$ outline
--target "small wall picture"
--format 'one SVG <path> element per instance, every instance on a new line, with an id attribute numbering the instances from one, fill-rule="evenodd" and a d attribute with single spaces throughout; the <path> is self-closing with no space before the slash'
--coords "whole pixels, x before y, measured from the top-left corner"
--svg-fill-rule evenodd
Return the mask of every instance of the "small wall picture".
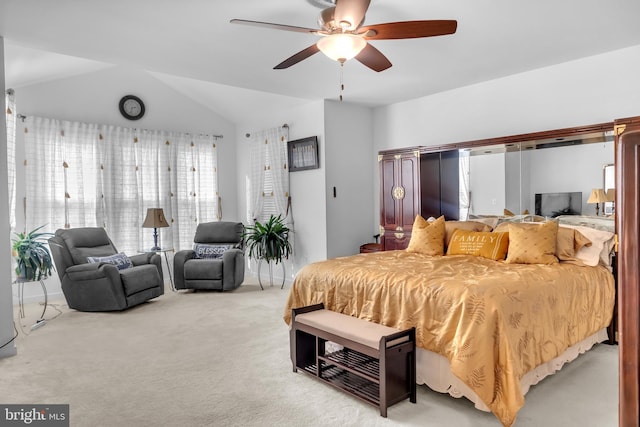
<path id="1" fill-rule="evenodd" d="M 292 172 L 319 168 L 318 143 L 317 136 L 310 137 L 289 141 L 288 142 L 288 155 L 290 170 Z"/>

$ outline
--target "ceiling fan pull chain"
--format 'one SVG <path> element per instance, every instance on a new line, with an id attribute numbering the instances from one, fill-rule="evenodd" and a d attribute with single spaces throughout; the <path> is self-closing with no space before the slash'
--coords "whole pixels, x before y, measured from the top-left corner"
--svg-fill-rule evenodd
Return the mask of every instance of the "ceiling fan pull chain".
<path id="1" fill-rule="evenodd" d="M 343 71 L 344 63 L 342 62 L 340 63 L 339 80 L 339 85 L 340 83 L 339 92 L 339 99 L 342 103 L 343 97 L 344 86 L 343 81 Z"/>

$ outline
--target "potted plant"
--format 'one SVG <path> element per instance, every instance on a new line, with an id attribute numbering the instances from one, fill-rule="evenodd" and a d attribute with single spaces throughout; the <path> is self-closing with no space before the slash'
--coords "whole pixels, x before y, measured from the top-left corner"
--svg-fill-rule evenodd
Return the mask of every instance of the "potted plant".
<path id="1" fill-rule="evenodd" d="M 13 257 L 14 255 L 17 264 L 15 271 L 18 280 L 25 281 L 38 281 L 46 278 L 51 274 L 54 267 L 51 254 L 47 245 L 47 239 L 54 235 L 51 233 L 38 232 L 44 225 L 26 233 L 14 233 L 16 237 L 12 241 Z"/>
<path id="2" fill-rule="evenodd" d="M 271 283 L 273 285 L 272 262 L 278 264 L 288 257 L 292 249 L 291 245 L 288 239 L 290 230 L 284 223 L 281 215 L 275 216 L 271 215 L 268 221 L 263 224 L 258 221 L 252 226 L 247 226 L 245 229 L 244 237 L 249 257 L 258 260 L 258 278 L 262 289 L 262 284 L 260 280 L 260 261 L 265 260 L 269 265 L 269 271 Z M 283 286 L 284 284 L 284 263 L 283 265 Z"/>

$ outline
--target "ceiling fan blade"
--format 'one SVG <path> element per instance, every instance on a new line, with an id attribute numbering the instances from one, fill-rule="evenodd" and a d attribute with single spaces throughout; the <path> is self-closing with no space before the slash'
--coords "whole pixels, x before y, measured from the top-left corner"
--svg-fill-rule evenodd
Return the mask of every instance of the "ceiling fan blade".
<path id="1" fill-rule="evenodd" d="M 457 20 L 421 20 L 419 21 L 410 21 L 387 23 L 380 24 L 362 27 L 358 32 L 366 39 L 371 40 L 398 39 L 418 38 L 445 35 L 455 33 L 457 28 Z"/>
<path id="2" fill-rule="evenodd" d="M 307 48 L 293 55 L 274 67 L 274 69 L 285 69 L 294 65 L 311 56 L 319 51 L 319 49 L 315 43 Z"/>
<path id="3" fill-rule="evenodd" d="M 370 44 L 368 42 L 365 48 L 354 58 L 364 65 L 377 72 L 384 71 L 392 66 L 391 62 L 377 49 Z"/>
<path id="4" fill-rule="evenodd" d="M 310 33 L 314 34 L 318 32 L 318 29 L 307 28 L 287 25 L 264 22 L 247 20 L 239 19 L 232 19 L 229 23 L 248 25 L 274 29 L 288 31 L 306 33 Z"/>
<path id="5" fill-rule="evenodd" d="M 339 25 L 344 22 L 348 22 L 350 25 L 343 29 L 352 31 L 358 28 L 362 23 L 370 4 L 370 0 L 336 0 L 336 4 L 335 8 L 334 17 L 335 22 Z"/>

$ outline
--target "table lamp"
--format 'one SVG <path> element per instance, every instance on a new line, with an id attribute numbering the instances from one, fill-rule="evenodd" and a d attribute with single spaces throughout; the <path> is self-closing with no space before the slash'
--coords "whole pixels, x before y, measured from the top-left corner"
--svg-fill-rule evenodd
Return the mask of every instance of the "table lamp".
<path id="1" fill-rule="evenodd" d="M 615 188 L 609 188 L 606 192 L 606 201 L 611 203 L 612 208 L 611 213 L 613 213 L 615 208 Z"/>
<path id="2" fill-rule="evenodd" d="M 162 208 L 148 208 L 146 216 L 142 226 L 144 228 L 153 228 L 154 245 L 151 249 L 152 251 L 156 251 L 161 249 L 158 243 L 158 237 L 157 228 L 170 227 L 165 218 L 164 213 Z"/>
<path id="3" fill-rule="evenodd" d="M 599 216 L 599 203 L 604 203 L 607 201 L 606 196 L 603 189 L 592 189 L 591 193 L 587 201 L 588 204 L 596 204 L 596 216 Z"/>

